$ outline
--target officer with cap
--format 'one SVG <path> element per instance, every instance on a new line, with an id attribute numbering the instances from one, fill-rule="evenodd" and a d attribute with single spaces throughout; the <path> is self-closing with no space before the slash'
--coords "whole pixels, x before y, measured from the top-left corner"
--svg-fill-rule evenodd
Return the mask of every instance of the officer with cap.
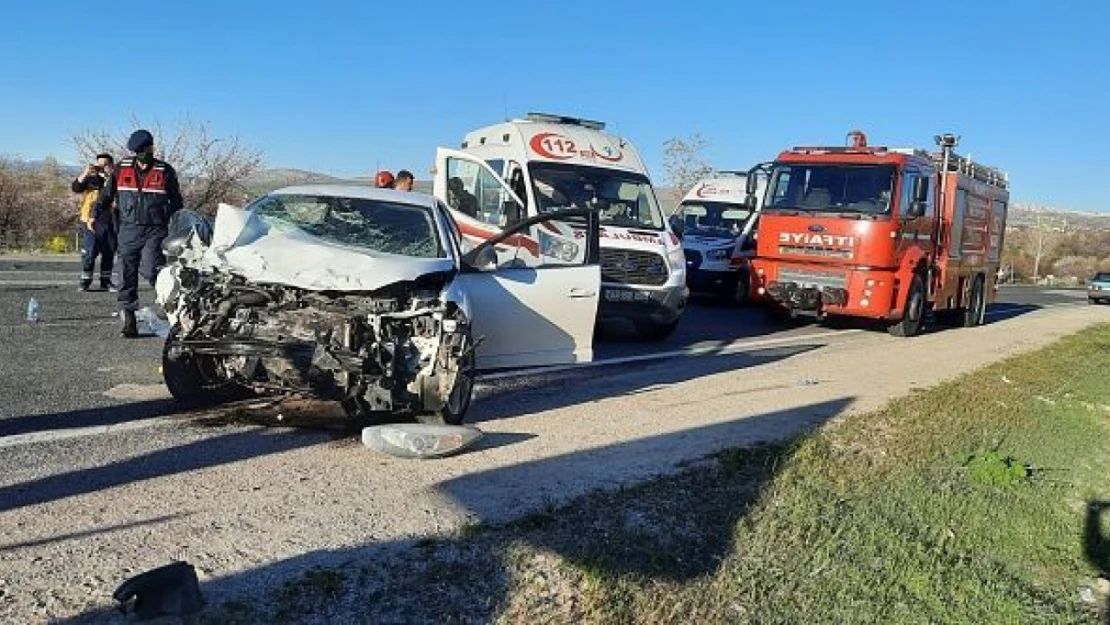
<path id="1" fill-rule="evenodd" d="M 135 313 L 138 307 L 138 278 L 140 273 L 153 285 L 158 271 L 164 263 L 161 245 L 167 235 L 170 217 L 183 205 L 177 174 L 171 165 L 154 157 L 154 139 L 149 131 L 140 129 L 134 132 L 128 140 L 127 148 L 134 155 L 120 161 L 97 201 L 94 212 L 97 216 L 108 211 L 115 201 L 119 221 L 118 252 L 122 265 L 122 283 L 117 294 L 124 321 L 121 335 L 127 338 L 136 338 L 138 333 Z"/>

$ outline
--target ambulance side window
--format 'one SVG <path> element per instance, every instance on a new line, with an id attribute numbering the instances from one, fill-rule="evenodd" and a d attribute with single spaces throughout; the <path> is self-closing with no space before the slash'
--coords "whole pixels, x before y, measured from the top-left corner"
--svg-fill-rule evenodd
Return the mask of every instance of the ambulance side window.
<path id="1" fill-rule="evenodd" d="M 447 158 L 447 200 L 449 205 L 456 210 L 485 223 L 502 229 L 512 225 L 523 218 L 523 209 L 505 191 L 502 181 L 474 162 L 462 159 Z"/>

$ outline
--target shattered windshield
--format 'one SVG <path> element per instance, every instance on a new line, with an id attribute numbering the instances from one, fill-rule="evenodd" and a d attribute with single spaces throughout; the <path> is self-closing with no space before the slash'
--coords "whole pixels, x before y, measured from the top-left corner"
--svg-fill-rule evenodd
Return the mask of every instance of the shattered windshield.
<path id="1" fill-rule="evenodd" d="M 865 214 L 888 214 L 890 210 L 895 167 L 887 165 L 866 165 L 860 166 L 838 165 L 777 164 L 772 172 L 771 183 L 765 209 L 791 209 L 812 212 L 853 212 Z"/>
<path id="2" fill-rule="evenodd" d="M 738 204 L 718 202 L 687 202 L 682 204 L 682 216 L 684 223 L 684 232 L 689 235 L 705 237 L 734 238 L 741 233 L 752 211 Z"/>
<path id="3" fill-rule="evenodd" d="M 271 226 L 292 226 L 322 240 L 384 253 L 423 258 L 441 258 L 445 255 L 438 236 L 431 209 L 410 204 L 323 195 L 294 195 L 274 194 L 260 198 L 247 207 Z"/>
<path id="4" fill-rule="evenodd" d="M 544 213 L 567 208 L 595 208 L 599 210 L 601 225 L 662 230 L 663 218 L 649 181 L 646 177 L 636 174 L 608 169 L 575 165 L 533 162 L 529 164 L 539 212 Z"/>

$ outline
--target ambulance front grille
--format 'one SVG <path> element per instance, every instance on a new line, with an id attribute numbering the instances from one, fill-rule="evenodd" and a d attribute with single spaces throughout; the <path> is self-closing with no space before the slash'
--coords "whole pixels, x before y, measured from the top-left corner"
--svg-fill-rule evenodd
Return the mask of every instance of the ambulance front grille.
<path id="1" fill-rule="evenodd" d="M 651 286 L 660 286 L 666 283 L 668 279 L 668 272 L 666 260 L 663 256 L 652 252 L 606 248 L 600 248 L 600 254 L 602 281 L 606 283 Z"/>

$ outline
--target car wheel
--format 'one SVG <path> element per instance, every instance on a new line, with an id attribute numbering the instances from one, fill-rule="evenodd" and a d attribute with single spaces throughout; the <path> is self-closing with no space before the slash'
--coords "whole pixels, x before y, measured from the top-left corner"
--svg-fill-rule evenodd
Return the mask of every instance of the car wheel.
<path id="1" fill-rule="evenodd" d="M 660 341 L 665 339 L 672 335 L 677 328 L 679 320 L 662 324 L 654 322 L 641 320 L 636 320 L 634 324 L 635 329 L 639 336 L 643 339 Z"/>
<path id="2" fill-rule="evenodd" d="M 218 379 L 218 374 L 214 368 L 215 362 L 210 358 L 199 358 L 189 354 L 182 354 L 176 359 L 170 357 L 171 350 L 178 341 L 179 328 L 175 326 L 167 337 L 163 347 L 162 370 L 164 382 L 176 402 L 191 406 L 213 405 L 244 398 L 251 394 L 248 390 L 232 382 Z"/>
<path id="3" fill-rule="evenodd" d="M 985 311 L 985 286 L 983 276 L 977 276 L 974 281 L 962 325 L 965 327 L 974 327 L 982 324 Z"/>
<path id="4" fill-rule="evenodd" d="M 902 318 L 895 323 L 888 326 L 888 331 L 891 335 L 901 337 L 910 337 L 919 335 L 924 325 L 926 309 L 926 298 L 923 280 L 919 274 L 915 274 L 911 280 L 907 297 L 905 309 Z"/>
<path id="5" fill-rule="evenodd" d="M 461 425 L 464 421 L 472 402 L 476 371 L 474 350 L 470 348 L 464 357 L 459 361 L 457 373 L 451 390 L 444 405 L 441 409 L 422 415 L 417 415 L 417 420 L 422 423 L 431 424 Z"/>

